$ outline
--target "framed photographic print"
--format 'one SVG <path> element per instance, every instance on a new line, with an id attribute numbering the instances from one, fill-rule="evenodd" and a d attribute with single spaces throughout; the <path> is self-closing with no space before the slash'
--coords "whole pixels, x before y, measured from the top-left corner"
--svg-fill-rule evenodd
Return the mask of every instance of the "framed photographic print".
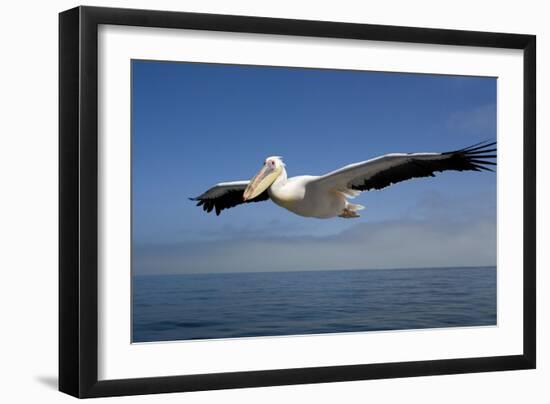
<path id="1" fill-rule="evenodd" d="M 60 390 L 80 398 L 535 368 L 535 36 L 525 35 L 174 12 L 80 7 L 60 13 Z"/>

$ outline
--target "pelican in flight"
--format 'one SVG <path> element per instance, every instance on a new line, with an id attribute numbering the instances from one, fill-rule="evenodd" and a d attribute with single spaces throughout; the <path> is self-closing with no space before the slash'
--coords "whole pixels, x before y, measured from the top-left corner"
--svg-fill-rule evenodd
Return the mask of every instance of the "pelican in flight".
<path id="1" fill-rule="evenodd" d="M 221 211 L 246 203 L 265 201 L 270 199 L 276 204 L 300 216 L 326 219 L 335 217 L 348 218 L 359 218 L 358 211 L 365 207 L 350 203 L 347 198 L 354 198 L 363 191 L 378 190 L 412 178 L 433 177 L 435 172 L 452 171 L 494 171 L 489 167 L 497 164 L 490 160 L 496 158 L 496 142 L 482 142 L 459 150 L 439 153 L 410 153 L 388 154 L 364 161 L 352 164 L 320 176 L 305 175 L 288 178 L 284 163 L 281 157 L 273 156 L 266 158 L 262 168 L 250 181 L 220 182 L 196 198 L 191 198 L 207 212 L 215 211 L 218 216 Z"/>

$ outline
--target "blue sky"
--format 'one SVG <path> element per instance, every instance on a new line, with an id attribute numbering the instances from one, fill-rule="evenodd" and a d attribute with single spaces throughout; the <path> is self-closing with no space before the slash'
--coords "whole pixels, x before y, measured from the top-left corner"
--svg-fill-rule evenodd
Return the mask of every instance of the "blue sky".
<path id="1" fill-rule="evenodd" d="M 174 273 L 376 268 L 431 266 L 494 265 L 496 252 L 496 175 L 492 173 L 443 173 L 434 178 L 407 181 L 379 191 L 364 193 L 355 200 L 366 207 L 357 220 L 301 218 L 269 202 L 244 205 L 225 211 L 219 216 L 205 213 L 187 198 L 201 193 L 218 182 L 252 178 L 269 155 L 283 155 L 289 176 L 326 173 L 347 164 L 394 152 L 448 151 L 496 137 L 496 79 L 492 78 L 205 64 L 143 61 L 132 61 L 132 136 L 133 260 L 135 273 Z"/>

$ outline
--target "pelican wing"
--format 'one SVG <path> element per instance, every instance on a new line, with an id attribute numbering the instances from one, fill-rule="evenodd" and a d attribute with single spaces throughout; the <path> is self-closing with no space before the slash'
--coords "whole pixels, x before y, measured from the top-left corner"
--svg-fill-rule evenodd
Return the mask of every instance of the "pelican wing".
<path id="1" fill-rule="evenodd" d="M 209 213 L 214 210 L 218 216 L 222 210 L 231 208 L 244 203 L 264 201 L 270 199 L 267 190 L 254 198 L 246 201 L 243 200 L 243 195 L 249 181 L 234 181 L 230 182 L 220 183 L 214 186 L 199 196 L 190 199 L 197 202 L 197 206 L 202 206 L 203 210 Z"/>
<path id="2" fill-rule="evenodd" d="M 492 160 L 496 157 L 496 142 L 483 142 L 463 149 L 440 153 L 415 153 L 389 154 L 361 162 L 349 165 L 320 177 L 311 183 L 312 185 L 324 187 L 340 191 L 348 195 L 354 195 L 361 191 L 378 190 L 389 186 L 393 184 L 414 178 L 427 177 L 435 177 L 434 173 L 451 170 L 458 171 L 494 171 L 487 166 L 496 165 Z"/>

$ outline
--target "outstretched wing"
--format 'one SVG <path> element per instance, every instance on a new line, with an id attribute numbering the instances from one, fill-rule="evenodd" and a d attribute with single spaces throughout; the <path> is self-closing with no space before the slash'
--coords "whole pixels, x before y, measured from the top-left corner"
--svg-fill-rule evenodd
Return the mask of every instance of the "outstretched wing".
<path id="1" fill-rule="evenodd" d="M 222 210 L 231 208 L 244 203 L 264 201 L 270 199 L 267 190 L 254 198 L 246 201 L 243 200 L 243 195 L 249 181 L 236 181 L 232 182 L 219 183 L 196 198 L 189 198 L 190 200 L 197 201 L 197 206 L 202 206 L 203 210 L 209 213 L 214 210 L 218 216 Z"/>
<path id="2" fill-rule="evenodd" d="M 382 156 L 369 160 L 349 165 L 320 177 L 311 183 L 311 185 L 340 191 L 352 195 L 360 191 L 378 190 L 399 182 L 414 178 L 427 177 L 435 177 L 434 173 L 452 170 L 457 171 L 494 171 L 488 167 L 496 165 L 492 160 L 496 158 L 496 142 L 483 142 L 463 149 L 440 153 L 424 153 L 390 154 Z"/>

